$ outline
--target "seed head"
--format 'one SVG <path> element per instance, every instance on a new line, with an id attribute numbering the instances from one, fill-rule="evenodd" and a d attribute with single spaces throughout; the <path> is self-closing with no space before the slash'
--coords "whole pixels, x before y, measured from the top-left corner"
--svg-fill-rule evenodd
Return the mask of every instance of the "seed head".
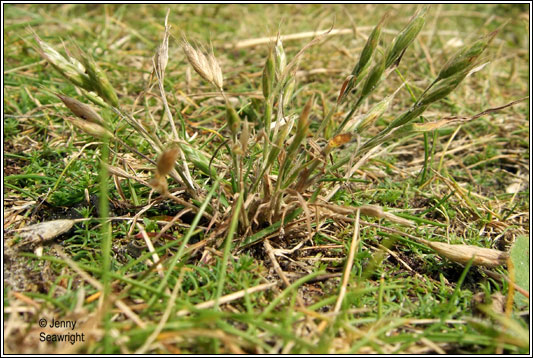
<path id="1" fill-rule="evenodd" d="M 447 78 L 455 74 L 472 68 L 476 65 L 476 61 L 490 43 L 498 31 L 494 31 L 488 35 L 468 46 L 465 46 L 461 49 L 451 58 L 446 63 L 438 74 L 436 81 Z"/>
<path id="2" fill-rule="evenodd" d="M 276 74 L 279 80 L 285 69 L 287 62 L 286 56 L 281 39 L 278 35 L 275 47 L 276 61 L 275 60 L 276 68 Z"/>
<path id="3" fill-rule="evenodd" d="M 419 105 L 409 109 L 393 120 L 387 127 L 383 132 L 387 133 L 394 129 L 404 125 L 410 122 L 415 119 L 425 111 L 428 105 Z"/>
<path id="4" fill-rule="evenodd" d="M 208 56 L 208 60 L 213 78 L 213 82 L 215 86 L 219 89 L 223 89 L 223 77 L 221 69 L 219 64 L 215 57 L 212 48 L 211 51 Z"/>
<path id="5" fill-rule="evenodd" d="M 88 83 L 84 88 L 89 91 L 94 91 L 103 99 L 108 103 L 115 107 L 118 106 L 118 97 L 105 72 L 99 67 L 91 56 L 87 54 L 76 45 L 75 48 L 77 55 L 84 67 L 87 75 L 89 79 Z"/>
<path id="6" fill-rule="evenodd" d="M 361 95 L 358 101 L 359 103 L 369 95 L 380 81 L 382 76 L 385 69 L 385 59 L 382 59 L 380 62 L 375 64 L 368 76 L 366 80 L 362 90 Z"/>
<path id="7" fill-rule="evenodd" d="M 184 39 L 182 42 L 182 46 L 187 59 L 194 69 L 200 76 L 220 90 L 223 88 L 223 76 L 219 65 L 212 51 L 206 56 L 203 52 L 198 49 L 195 49 L 189 42 Z"/>
<path id="8" fill-rule="evenodd" d="M 177 143 L 183 151 L 186 159 L 202 172 L 207 175 L 216 180 L 218 176 L 214 167 L 210 167 L 210 161 L 205 153 L 195 148 L 186 142 L 181 141 Z"/>
<path id="9" fill-rule="evenodd" d="M 389 52 L 388 51 L 387 59 L 385 64 L 385 68 L 388 68 L 396 62 L 407 48 L 415 39 L 421 30 L 424 25 L 425 21 L 425 16 L 426 8 L 423 11 L 415 15 L 413 19 L 409 22 L 399 35 L 395 38 L 394 42 Z"/>
<path id="10" fill-rule="evenodd" d="M 292 75 L 285 87 L 283 94 L 283 105 L 285 108 L 289 104 L 294 92 L 294 90 L 296 86 L 296 77 Z"/>
<path id="11" fill-rule="evenodd" d="M 274 84 L 275 76 L 275 58 L 271 49 L 268 56 L 264 66 L 262 77 L 262 88 L 263 94 L 265 99 L 269 98 Z"/>
<path id="12" fill-rule="evenodd" d="M 159 73 L 161 80 L 163 80 L 166 67 L 168 63 L 168 41 L 170 34 L 170 30 L 171 26 L 168 23 L 168 18 L 170 11 L 168 8 L 165 20 L 165 30 L 162 43 L 161 43 L 156 52 L 154 61 L 157 67 L 156 69 Z"/>
<path id="13" fill-rule="evenodd" d="M 375 123 L 377 119 L 379 119 L 388 108 L 392 100 L 393 96 L 389 96 L 384 99 L 372 107 L 365 115 L 355 130 L 359 133 L 361 133 Z"/>
<path id="14" fill-rule="evenodd" d="M 337 135 L 329 140 L 327 147 L 331 148 L 335 148 L 347 143 L 351 140 L 353 134 L 349 133 L 343 133 L 338 135 Z"/>
<path id="15" fill-rule="evenodd" d="M 247 149 L 250 135 L 249 125 L 248 121 L 244 121 L 243 123 L 242 130 L 241 134 L 239 138 L 240 143 L 243 154 L 246 154 Z"/>
<path id="16" fill-rule="evenodd" d="M 162 177 L 160 176 L 156 173 L 154 177 L 149 181 L 149 185 L 157 192 L 161 194 L 166 194 L 168 191 L 168 181 L 167 183 L 166 177 Z"/>
<path id="17" fill-rule="evenodd" d="M 179 152 L 179 148 L 175 147 L 168 149 L 161 154 L 157 162 L 157 173 L 160 177 L 164 177 L 169 174 L 172 169 L 174 168 L 175 162 L 178 156 Z"/>
<path id="18" fill-rule="evenodd" d="M 235 139 L 237 135 L 240 127 L 240 123 L 241 121 L 239 116 L 233 106 L 228 101 L 226 104 L 226 119 L 233 136 Z"/>
<path id="19" fill-rule="evenodd" d="M 88 134 L 98 138 L 113 137 L 112 133 L 110 132 L 102 126 L 96 123 L 90 122 L 76 118 L 70 117 L 65 118 L 74 125 L 80 129 Z"/>
<path id="20" fill-rule="evenodd" d="M 77 100 L 61 94 L 56 93 L 56 96 L 78 117 L 87 121 L 101 125 L 103 125 L 104 121 L 92 107 Z"/>
<path id="21" fill-rule="evenodd" d="M 359 60 L 352 72 L 352 76 L 358 77 L 365 67 L 367 67 L 370 62 L 372 55 L 377 47 L 381 34 L 381 28 L 384 21 L 386 17 L 386 14 L 375 27 L 372 32 L 368 38 Z"/>
<path id="22" fill-rule="evenodd" d="M 417 104 L 419 106 L 425 106 L 437 101 L 445 97 L 449 94 L 461 83 L 464 78 L 468 75 L 470 69 L 468 67 L 461 72 L 457 73 L 452 76 L 440 81 L 420 98 Z"/>
<path id="23" fill-rule="evenodd" d="M 81 64 L 70 61 L 59 53 L 51 46 L 40 38 L 36 33 L 31 30 L 38 46 L 36 49 L 44 59 L 48 61 L 59 73 L 74 85 L 85 88 L 89 82 L 89 78 L 84 72 L 85 70 Z"/>

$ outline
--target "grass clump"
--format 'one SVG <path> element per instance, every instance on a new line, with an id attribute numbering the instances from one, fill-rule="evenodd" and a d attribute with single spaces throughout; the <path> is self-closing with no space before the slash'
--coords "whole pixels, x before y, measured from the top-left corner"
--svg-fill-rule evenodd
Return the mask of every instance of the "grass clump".
<path id="1" fill-rule="evenodd" d="M 90 312 L 88 323 L 104 329 L 91 331 L 93 341 L 78 348 L 85 352 L 181 352 L 205 353 L 282 352 L 305 353 L 350 352 L 407 353 L 423 339 L 434 353 L 456 349 L 519 352 L 525 351 L 524 329 L 510 309 L 493 313 L 490 319 L 501 321 L 492 331 L 486 329 L 489 313 L 482 319 L 462 317 L 457 307 L 468 309 L 475 281 L 482 275 L 492 275 L 486 297 L 516 285 L 505 278 L 503 268 L 510 258 L 500 248 L 474 240 L 443 242 L 446 227 L 471 232 L 459 225 L 470 220 L 493 222 L 483 216 L 492 209 L 485 208 L 440 165 L 460 127 L 501 107 L 460 118 L 441 111 L 440 120 L 428 121 L 424 116 L 451 104 L 447 98 L 486 62 L 483 55 L 497 37 L 498 30 L 464 45 L 419 86 L 403 76 L 400 66 L 410 59 L 428 19 L 428 8 L 417 10 L 392 37 L 384 35 L 393 21 L 389 15 L 375 21 L 355 63 L 345 64 L 348 75 L 327 93 L 307 91 L 300 83 L 299 65 L 331 36 L 333 29 L 320 33 L 299 50 L 289 49 L 281 34 L 269 42 L 266 56 L 252 65 L 255 76 L 253 93 L 236 96 L 231 87 L 237 83 L 229 66 L 217 58 L 221 51 L 212 45 L 202 45 L 179 35 L 184 58 L 210 89 L 210 100 L 196 101 L 188 97 L 178 106 L 172 40 L 168 11 L 161 31 L 162 39 L 151 61 L 147 88 L 130 102 L 117 80 L 103 70 L 97 57 L 72 44 L 64 55 L 33 32 L 33 45 L 42 58 L 75 88 L 69 95 L 43 85 L 42 90 L 56 95 L 72 114 L 63 118 L 94 141 L 93 165 L 99 174 L 98 210 L 79 210 L 87 219 L 76 225 L 75 240 L 66 240 L 48 252 L 23 253 L 21 257 L 60 266 L 85 280 L 75 292 L 72 281 L 67 284 L 71 304 L 79 294 L 78 305 Z M 423 152 L 420 176 L 400 182 L 386 178 L 399 172 L 394 150 L 409 139 Z M 61 316 L 73 313 L 61 300 L 36 294 L 30 300 L 43 300 Z M 439 131 L 451 126 L 439 165 L 434 167 Z M 414 199 L 425 202 L 423 213 L 410 212 Z M 434 182 L 448 189 L 445 193 L 427 190 Z M 378 180 L 387 186 L 375 189 L 369 183 Z M 183 76 L 188 84 L 196 80 L 190 72 Z M 379 204 L 401 207 L 394 211 Z M 100 216 L 97 226 L 89 219 Z M 412 327 L 428 325 L 427 331 Z M 452 196 L 460 208 L 450 204 Z M 62 191 L 58 183 L 51 189 Z M 474 339 L 481 331 L 483 340 Z"/>

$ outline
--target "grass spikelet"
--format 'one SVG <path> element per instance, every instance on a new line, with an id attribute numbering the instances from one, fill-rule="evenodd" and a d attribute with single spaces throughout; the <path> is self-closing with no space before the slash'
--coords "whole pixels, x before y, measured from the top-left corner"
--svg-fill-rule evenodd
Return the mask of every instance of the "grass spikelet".
<path id="1" fill-rule="evenodd" d="M 436 81 L 447 78 L 456 74 L 472 68 L 476 65 L 476 61 L 488 46 L 498 32 L 497 30 L 468 46 L 466 46 L 461 49 L 453 56 L 446 63 L 438 74 Z"/>
<path id="2" fill-rule="evenodd" d="M 170 34 L 170 30 L 171 26 L 168 24 L 168 20 L 170 9 L 168 9 L 165 19 L 165 30 L 162 43 L 159 46 L 156 52 L 155 57 L 155 62 L 158 68 L 159 75 L 163 81 L 164 78 L 165 70 L 168 63 L 168 42 Z"/>
<path id="3" fill-rule="evenodd" d="M 222 89 L 223 87 L 223 77 L 221 69 L 219 64 L 217 60 L 214 55 L 212 48 L 211 51 L 208 56 L 208 63 L 209 63 L 213 78 L 213 83 L 218 89 Z"/>
<path id="4" fill-rule="evenodd" d="M 73 98 L 60 94 L 56 93 L 56 96 L 78 117 L 87 121 L 101 125 L 104 125 L 104 121 L 101 117 L 96 111 L 92 109 L 92 107 Z"/>
<path id="5" fill-rule="evenodd" d="M 275 68 L 275 58 L 271 49 L 266 61 L 263 69 L 262 80 L 262 90 L 264 98 L 268 99 L 271 95 L 274 83 L 276 71 Z"/>
<path id="6" fill-rule="evenodd" d="M 280 37 L 278 36 L 275 47 L 275 53 L 276 57 L 275 62 L 276 76 L 279 82 L 281 80 L 281 76 L 283 73 L 287 64 L 286 54 L 285 53 L 282 42 Z"/>
<path id="7" fill-rule="evenodd" d="M 394 96 L 392 95 L 387 97 L 373 106 L 365 115 L 359 124 L 357 125 L 356 130 L 357 133 L 361 133 L 367 129 L 376 122 L 377 118 L 378 120 L 388 108 Z"/>
<path id="8" fill-rule="evenodd" d="M 180 141 L 178 144 L 183 151 L 187 160 L 190 162 L 203 173 L 215 179 L 218 177 L 215 169 L 209 166 L 209 159 L 202 151 L 198 150 L 186 142 Z"/>
<path id="9" fill-rule="evenodd" d="M 373 54 L 378 45 L 381 34 L 381 28 L 387 16 L 388 15 L 384 15 L 378 24 L 376 25 L 368 38 L 366 43 L 361 54 L 358 62 L 354 68 L 352 72 L 352 76 L 358 77 L 362 72 L 369 64 Z"/>
<path id="10" fill-rule="evenodd" d="M 425 23 L 425 14 L 427 10 L 426 8 L 415 15 L 413 19 L 412 19 L 395 39 L 387 55 L 385 64 L 385 68 L 389 68 L 391 66 L 400 58 L 402 54 L 407 48 L 415 39 L 421 30 Z"/>
<path id="11" fill-rule="evenodd" d="M 468 68 L 463 71 L 445 79 L 439 82 L 427 92 L 423 94 L 417 103 L 417 106 L 426 106 L 439 100 L 442 99 L 452 92 L 463 80 L 469 73 Z"/>
<path id="12" fill-rule="evenodd" d="M 76 118 L 70 117 L 65 118 L 74 125 L 86 133 L 97 138 L 103 139 L 107 137 L 113 137 L 112 133 L 110 132 L 102 126 L 96 123 L 90 122 Z"/>
<path id="13" fill-rule="evenodd" d="M 289 104 L 292 98 L 296 84 L 296 79 L 293 75 L 288 81 L 285 87 L 283 94 L 283 107 L 287 107 Z"/>
<path id="14" fill-rule="evenodd" d="M 166 177 L 173 169 L 180 150 L 178 147 L 171 147 L 160 154 L 158 159 L 155 173 L 153 178 L 149 181 L 149 185 L 157 192 L 161 194 L 166 194 L 168 191 L 168 183 Z"/>
<path id="15" fill-rule="evenodd" d="M 213 82 L 213 77 L 211 73 L 211 69 L 209 65 L 208 61 L 205 55 L 200 51 L 194 48 L 189 42 L 184 39 L 182 43 L 182 47 L 185 54 L 189 62 L 192 66 L 195 71 L 203 78 L 207 81 L 211 83 Z"/>
<path id="16" fill-rule="evenodd" d="M 185 39 L 182 40 L 182 48 L 189 62 L 193 68 L 199 75 L 218 89 L 222 91 L 223 85 L 223 77 L 221 69 L 212 51 L 207 56 L 200 49 L 196 49 Z"/>
<path id="17" fill-rule="evenodd" d="M 76 64 L 73 63 L 67 59 L 46 42 L 41 39 L 33 30 L 31 30 L 38 46 L 36 49 L 42 57 L 50 63 L 62 76 L 75 85 L 81 87 L 86 88 L 89 81 L 88 76 L 84 73 L 85 69 Z"/>
<path id="18" fill-rule="evenodd" d="M 240 127 L 240 124 L 241 120 L 234 107 L 228 102 L 226 104 L 226 119 L 228 123 L 228 125 L 231 131 L 233 138 L 236 138 L 237 135 Z"/>
<path id="19" fill-rule="evenodd" d="M 88 75 L 89 79 L 89 85 L 86 89 L 90 91 L 94 91 L 103 99 L 108 103 L 115 107 L 118 106 L 118 98 L 116 93 L 113 87 L 107 77 L 104 71 L 99 67 L 91 56 L 87 54 L 80 50 L 80 59 L 84 66 Z"/>
<path id="20" fill-rule="evenodd" d="M 178 156 L 179 152 L 179 148 L 173 147 L 163 152 L 159 157 L 157 164 L 157 174 L 161 176 L 165 176 L 169 174 L 172 169 L 174 168 L 175 162 Z"/>
<path id="21" fill-rule="evenodd" d="M 356 105 L 357 108 L 363 100 L 373 91 L 380 81 L 382 76 L 385 69 L 385 60 L 383 59 L 375 64 L 367 78 L 364 85 L 359 99 Z"/>

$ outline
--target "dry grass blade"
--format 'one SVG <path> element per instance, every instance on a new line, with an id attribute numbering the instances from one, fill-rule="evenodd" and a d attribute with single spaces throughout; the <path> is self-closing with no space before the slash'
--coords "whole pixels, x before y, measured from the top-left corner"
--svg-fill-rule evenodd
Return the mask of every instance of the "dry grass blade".
<path id="1" fill-rule="evenodd" d="M 278 282 L 262 284 L 249 288 L 245 289 L 223 296 L 218 300 L 218 304 L 222 305 L 244 297 L 247 294 L 249 294 L 262 291 L 267 290 L 278 285 Z M 216 300 L 215 299 L 207 301 L 198 304 L 193 307 L 196 309 L 205 309 L 210 308 L 215 306 Z M 184 309 L 177 312 L 177 316 L 182 316 L 186 315 L 190 313 L 190 310 Z"/>
<path id="2" fill-rule="evenodd" d="M 153 263 L 151 264 L 155 264 L 157 269 L 158 274 L 163 277 L 164 273 L 163 266 L 161 265 L 159 256 L 155 250 L 155 249 L 143 226 L 139 223 L 135 223 L 138 228 L 150 252 L 152 252 Z"/>
<path id="3" fill-rule="evenodd" d="M 347 215 L 351 215 L 356 214 L 359 212 L 363 215 L 371 216 L 378 218 L 382 218 L 401 225 L 414 227 L 414 223 L 411 221 L 397 216 L 391 213 L 385 212 L 382 207 L 375 205 L 364 205 L 357 207 L 348 207 L 330 204 L 317 203 L 316 205 L 324 208 L 336 214 Z"/>
<path id="4" fill-rule="evenodd" d="M 359 219 L 361 210 L 356 210 L 356 214 L 353 234 L 347 261 L 346 264 L 343 275 L 342 282 L 338 298 L 336 302 L 334 310 L 336 315 L 340 311 L 344 297 L 346 292 L 355 255 L 358 246 L 360 234 L 359 233 Z"/>

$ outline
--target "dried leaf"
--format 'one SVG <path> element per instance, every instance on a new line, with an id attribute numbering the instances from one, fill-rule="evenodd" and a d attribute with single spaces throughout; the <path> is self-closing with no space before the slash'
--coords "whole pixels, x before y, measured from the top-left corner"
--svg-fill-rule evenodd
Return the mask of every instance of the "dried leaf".
<path id="1" fill-rule="evenodd" d="M 455 245 L 444 243 L 427 241 L 428 246 L 435 250 L 438 254 L 447 258 L 457 263 L 465 264 L 474 257 L 473 261 L 473 265 L 489 267 L 495 267 L 506 263 L 509 256 L 509 253 L 493 249 L 485 248 L 469 245 Z"/>
<path id="2" fill-rule="evenodd" d="M 50 240 L 70 230 L 76 221 L 62 218 L 62 220 L 56 220 L 44 222 L 28 226 L 19 230 L 18 236 L 22 238 L 20 242 L 16 244 L 16 247 L 33 246 Z"/>

